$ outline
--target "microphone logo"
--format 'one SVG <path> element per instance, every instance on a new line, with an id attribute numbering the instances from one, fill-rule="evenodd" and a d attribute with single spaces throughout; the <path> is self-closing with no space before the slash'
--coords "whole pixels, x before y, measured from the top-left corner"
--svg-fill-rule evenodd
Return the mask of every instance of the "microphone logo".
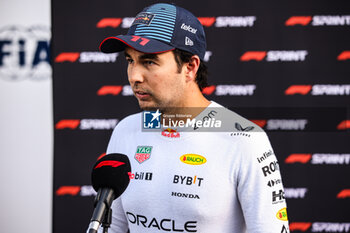
<path id="1" fill-rule="evenodd" d="M 105 166 L 118 167 L 125 164 L 124 162 L 109 160 L 105 160 L 107 161 L 103 161 L 96 165 L 94 169 L 101 168 L 99 167 Z"/>

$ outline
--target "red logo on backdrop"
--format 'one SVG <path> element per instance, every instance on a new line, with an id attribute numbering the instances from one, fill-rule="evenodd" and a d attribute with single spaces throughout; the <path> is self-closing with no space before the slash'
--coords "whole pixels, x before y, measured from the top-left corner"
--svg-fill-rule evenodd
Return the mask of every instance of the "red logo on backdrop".
<path id="1" fill-rule="evenodd" d="M 311 160 L 312 155 L 310 154 L 293 154 L 289 155 L 285 160 L 285 163 L 297 163 L 297 162 L 305 164 L 305 163 L 309 162 L 310 158 Z"/>
<path id="2" fill-rule="evenodd" d="M 97 91 L 97 95 L 102 96 L 110 94 L 111 95 L 119 95 L 123 88 L 123 86 L 114 86 L 110 85 L 110 86 L 107 85 L 102 87 Z"/>
<path id="3" fill-rule="evenodd" d="M 215 85 L 213 85 L 203 88 L 202 93 L 206 95 L 210 95 L 215 91 L 216 87 Z"/>
<path id="4" fill-rule="evenodd" d="M 286 26 L 291 26 L 300 25 L 305 26 L 309 24 L 311 22 L 312 18 L 311 16 L 293 16 L 289 18 L 285 23 Z"/>
<path id="5" fill-rule="evenodd" d="M 61 120 L 56 124 L 55 128 L 58 129 L 63 129 L 67 128 L 71 129 L 75 129 L 79 126 L 80 122 L 80 120 L 70 119 L 64 119 L 66 120 Z"/>
<path id="6" fill-rule="evenodd" d="M 119 27 L 119 26 L 122 22 L 122 18 L 104 18 L 102 19 L 98 22 L 96 26 L 98 27 L 96 28 L 103 28 L 110 27 L 115 28 Z"/>
<path id="7" fill-rule="evenodd" d="M 213 25 L 216 20 L 216 18 L 214 17 L 198 17 L 198 19 L 203 26 L 209 27 Z"/>
<path id="8" fill-rule="evenodd" d="M 346 60 L 350 59 L 350 51 L 343 51 L 337 58 L 337 60 L 342 60 L 340 61 L 345 60 Z"/>
<path id="9" fill-rule="evenodd" d="M 308 94 L 311 90 L 312 89 L 312 85 L 292 85 L 286 89 L 285 94 L 286 95 L 292 95 L 299 94 L 304 95 Z"/>
<path id="10" fill-rule="evenodd" d="M 240 60 L 243 61 L 249 61 L 254 60 L 259 61 L 263 60 L 266 56 L 267 52 L 265 51 L 249 51 L 245 52 L 241 57 Z"/>
<path id="11" fill-rule="evenodd" d="M 66 195 L 70 195 L 74 196 L 78 194 L 80 190 L 80 186 L 62 186 L 56 191 L 56 195 L 59 196 Z"/>
<path id="12" fill-rule="evenodd" d="M 123 162 L 110 160 L 105 160 L 107 161 L 103 161 L 96 165 L 94 169 L 95 169 L 105 166 L 118 167 L 126 163 Z"/>
<path id="13" fill-rule="evenodd" d="M 350 198 L 350 189 L 346 189 L 342 190 L 342 191 L 338 193 L 337 198 L 340 198 L 338 199 L 343 198 Z"/>
<path id="14" fill-rule="evenodd" d="M 267 120 L 262 120 L 258 119 L 260 120 L 255 119 L 253 120 L 249 120 L 251 121 L 257 125 L 262 128 L 265 127 L 266 123 L 267 125 Z"/>
<path id="15" fill-rule="evenodd" d="M 350 120 L 345 120 L 341 122 L 337 127 L 338 130 L 343 130 L 350 129 Z"/>
<path id="16" fill-rule="evenodd" d="M 64 62 L 73 62 L 78 61 L 76 60 L 80 57 L 80 53 L 74 52 L 68 52 L 64 53 L 60 53 L 55 59 L 56 64 L 57 63 Z"/>
<path id="17" fill-rule="evenodd" d="M 291 222 L 290 224 L 289 222 L 289 227 L 290 231 L 306 231 L 310 228 L 312 223 L 310 222 Z"/>

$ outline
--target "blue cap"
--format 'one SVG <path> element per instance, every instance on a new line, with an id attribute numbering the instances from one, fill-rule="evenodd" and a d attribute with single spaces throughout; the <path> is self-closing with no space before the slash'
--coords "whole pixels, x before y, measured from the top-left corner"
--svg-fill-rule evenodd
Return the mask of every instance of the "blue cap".
<path id="1" fill-rule="evenodd" d="M 174 5 L 162 3 L 158 3 L 145 8 L 137 15 L 128 31 L 127 35 L 121 35 L 105 38 L 100 45 L 100 51 L 107 53 L 111 53 L 123 51 L 127 45 L 138 51 L 145 53 L 160 53 L 173 50 L 176 48 L 186 51 L 199 56 L 199 58 L 203 61 L 206 49 L 206 40 L 204 30 L 202 25 L 194 15 L 185 9 Z"/>

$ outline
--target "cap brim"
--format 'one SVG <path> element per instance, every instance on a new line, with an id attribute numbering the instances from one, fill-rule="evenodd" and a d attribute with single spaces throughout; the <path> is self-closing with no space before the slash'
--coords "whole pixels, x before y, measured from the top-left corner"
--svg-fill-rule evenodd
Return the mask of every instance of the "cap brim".
<path id="1" fill-rule="evenodd" d="M 109 37 L 103 40 L 100 45 L 99 48 L 101 52 L 106 53 L 112 53 L 119 52 L 124 50 L 126 46 L 128 46 L 138 51 L 145 53 L 160 53 L 170 51 L 175 49 L 174 47 L 169 45 L 165 43 L 154 39 L 132 35 L 120 35 L 113 37 Z"/>

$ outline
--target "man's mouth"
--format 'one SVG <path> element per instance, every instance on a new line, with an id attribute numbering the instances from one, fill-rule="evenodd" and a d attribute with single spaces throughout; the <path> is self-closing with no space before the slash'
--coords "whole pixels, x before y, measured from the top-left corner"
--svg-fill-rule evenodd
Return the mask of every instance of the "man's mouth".
<path id="1" fill-rule="evenodd" d="M 150 97 L 150 94 L 148 92 L 140 91 L 134 91 L 136 97 L 141 100 L 145 100 Z"/>

